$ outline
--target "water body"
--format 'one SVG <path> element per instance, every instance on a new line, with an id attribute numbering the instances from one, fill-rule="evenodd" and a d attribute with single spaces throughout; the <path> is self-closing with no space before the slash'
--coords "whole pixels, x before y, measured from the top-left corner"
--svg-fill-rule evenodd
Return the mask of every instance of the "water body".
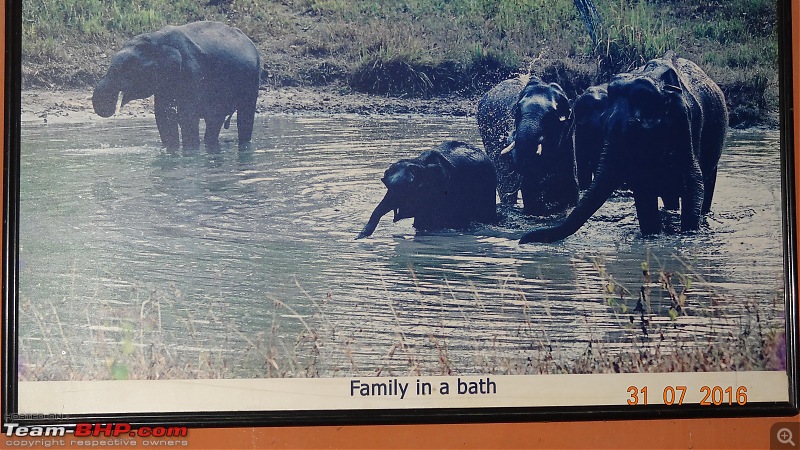
<path id="1" fill-rule="evenodd" d="M 586 351 L 590 342 L 609 351 L 648 342 L 633 311 L 643 284 L 649 291 L 647 314 L 652 331 L 691 345 L 740 331 L 742 316 L 758 312 L 764 324 L 783 321 L 783 250 L 779 135 L 774 131 L 731 132 L 721 163 L 712 214 L 701 233 L 641 237 L 630 196 L 613 197 L 582 229 L 561 243 L 518 246 L 522 231 L 548 220 L 524 218 L 515 207 L 501 210 L 502 221 L 465 230 L 416 234 L 409 219 L 393 223 L 387 214 L 370 239 L 353 240 L 386 190 L 379 180 L 387 166 L 400 158 L 413 157 L 446 139 L 457 139 L 481 145 L 474 119 L 430 117 L 284 116 L 259 117 L 251 150 L 237 150 L 234 127 L 223 133 L 221 152 L 164 153 L 152 119 L 90 120 L 79 124 L 23 122 L 21 170 L 20 229 L 21 370 L 28 378 L 100 378 L 119 361 L 145 358 L 176 370 L 146 376 L 219 376 L 234 377 L 438 373 L 480 373 L 550 356 L 567 361 Z M 671 299 L 655 278 L 659 268 L 670 273 L 674 287 L 687 298 L 679 315 L 670 318 Z"/>

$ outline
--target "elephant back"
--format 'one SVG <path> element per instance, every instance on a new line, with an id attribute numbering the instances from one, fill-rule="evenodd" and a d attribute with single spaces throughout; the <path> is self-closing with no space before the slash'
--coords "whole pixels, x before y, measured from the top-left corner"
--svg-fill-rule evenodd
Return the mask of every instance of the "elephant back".
<path id="1" fill-rule="evenodd" d="M 703 172 L 715 170 L 723 148 L 729 120 L 728 110 L 723 92 L 717 84 L 696 64 L 688 59 L 677 57 L 674 52 L 670 51 L 663 58 L 664 64 L 673 69 L 680 81 L 680 86 L 684 93 L 684 98 L 690 110 L 695 149 Z"/>
<path id="2" fill-rule="evenodd" d="M 691 61 L 683 58 L 676 58 L 674 62 L 677 71 L 681 77 L 682 84 L 692 95 L 699 106 L 699 110 L 702 123 L 701 139 L 704 152 L 710 157 L 709 153 L 716 153 L 716 160 L 718 160 L 724 143 L 725 136 L 729 121 L 729 115 L 725 98 L 721 89 L 701 68 Z"/>
<path id="3" fill-rule="evenodd" d="M 426 164 L 437 164 L 441 166 L 448 178 L 450 185 L 462 188 L 478 185 L 491 188 L 492 190 L 496 189 L 496 176 L 494 164 L 485 152 L 471 145 L 456 140 L 443 143 L 431 150 L 424 156 Z"/>
<path id="4" fill-rule="evenodd" d="M 176 39 L 186 39 L 197 51 L 196 57 L 202 59 L 211 66 L 217 66 L 218 70 L 236 74 L 240 72 L 247 75 L 257 77 L 260 69 L 260 56 L 254 42 L 239 29 L 219 22 L 205 21 L 200 21 L 172 28 L 171 32 L 177 35 Z"/>

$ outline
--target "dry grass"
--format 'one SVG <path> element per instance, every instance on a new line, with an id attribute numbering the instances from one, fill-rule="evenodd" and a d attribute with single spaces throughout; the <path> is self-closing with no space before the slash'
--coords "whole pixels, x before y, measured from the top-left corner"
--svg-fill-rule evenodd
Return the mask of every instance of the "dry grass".
<path id="1" fill-rule="evenodd" d="M 83 311 L 87 325 L 77 328 L 80 336 L 70 336 L 55 304 L 34 306 L 23 298 L 20 314 L 37 329 L 21 342 L 20 380 L 58 380 L 327 377 L 344 376 L 409 376 L 467 374 L 552 374 L 785 370 L 785 337 L 782 318 L 765 318 L 755 301 L 732 298 L 703 288 L 707 283 L 685 260 L 677 270 L 668 271 L 651 255 L 645 255 L 640 284 L 634 288 L 623 286 L 608 269 L 602 256 L 589 257 L 602 283 L 597 287 L 598 298 L 612 314 L 617 339 L 599 338 L 586 323 L 588 337 L 579 352 L 567 351 L 537 325 L 537 316 L 551 312 L 537 308 L 511 280 L 501 296 L 513 298 L 519 309 L 516 337 L 521 345 L 511 351 L 499 344 L 499 337 L 481 338 L 474 315 L 485 308 L 485 302 L 495 302 L 473 289 L 468 300 L 475 307 L 467 311 L 458 306 L 458 295 L 444 279 L 439 309 L 431 314 L 445 314 L 449 317 L 431 317 L 430 322 L 460 319 L 459 333 L 475 336 L 468 357 L 456 356 L 449 347 L 448 336 L 438 331 L 429 331 L 426 337 L 410 337 L 409 321 L 397 310 L 387 289 L 385 301 L 393 323 L 391 329 L 377 330 L 390 338 L 382 354 L 364 357 L 363 352 L 381 352 L 379 348 L 368 348 L 354 332 L 331 321 L 326 313 L 331 295 L 318 301 L 297 283 L 303 305 L 312 312 L 303 315 L 282 300 L 267 296 L 271 320 L 261 332 L 245 333 L 239 323 L 223 319 L 212 304 L 207 313 L 190 313 L 176 309 L 184 295 L 177 289 L 132 289 L 130 298 L 122 302 L 104 302 L 99 310 Z M 197 326 L 213 326 L 223 330 L 212 350 L 182 348 L 177 345 L 176 333 L 199 340 Z M 702 333 L 683 322 L 699 320 L 714 332 Z M 783 297 L 776 291 L 775 303 Z"/>

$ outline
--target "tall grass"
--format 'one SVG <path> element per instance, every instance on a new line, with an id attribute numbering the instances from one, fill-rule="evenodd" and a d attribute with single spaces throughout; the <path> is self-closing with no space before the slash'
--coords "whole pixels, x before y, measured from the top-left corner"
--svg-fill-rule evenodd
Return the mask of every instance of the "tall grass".
<path id="1" fill-rule="evenodd" d="M 608 1 L 602 4 L 601 13 L 603 18 L 598 46 L 594 51 L 599 58 L 601 77 L 608 77 L 616 73 L 627 71 L 644 64 L 648 60 L 662 56 L 666 51 L 678 48 L 678 25 L 669 22 L 669 16 L 663 16 L 658 9 L 662 6 L 649 2 Z"/>
<path id="2" fill-rule="evenodd" d="M 610 314 L 602 322 L 602 332 L 594 332 L 592 324 L 586 322 L 583 343 L 560 343 L 537 324 L 540 316 L 552 313 L 529 299 L 524 289 L 510 281 L 501 296 L 516 308 L 513 339 L 519 343 L 509 347 L 511 335 L 487 336 L 475 314 L 485 314 L 489 302 L 500 302 L 477 291 L 455 293 L 445 278 L 439 291 L 441 308 L 433 308 L 422 323 L 419 317 L 408 319 L 401 308 L 397 308 L 388 290 L 385 301 L 390 320 L 376 331 L 387 338 L 378 343 L 361 341 L 361 330 L 347 329 L 331 317 L 328 307 L 331 297 L 317 299 L 296 283 L 303 312 L 281 300 L 266 294 L 266 322 L 254 332 L 242 331 L 242 318 L 224 318 L 219 306 L 210 305 L 208 312 L 180 310 L 186 300 L 177 288 L 130 289 L 130 298 L 99 302 L 101 306 L 94 314 L 84 311 L 86 326 L 67 325 L 55 304 L 23 302 L 21 313 L 34 327 L 22 341 L 19 374 L 21 380 L 102 379 L 254 378 L 479 374 L 547 374 L 686 371 L 785 370 L 785 337 L 783 320 L 755 301 L 717 292 L 687 261 L 675 257 L 671 268 L 649 253 L 643 257 L 640 282 L 627 286 L 618 280 L 631 278 L 626 274 L 615 274 L 601 255 L 578 257 L 593 264 L 597 275 L 596 298 Z M 434 324 L 457 321 L 462 335 L 475 336 L 472 341 L 460 340 L 457 352 L 450 349 L 448 333 L 442 334 Z M 182 347 L 183 335 L 201 343 L 198 327 L 220 328 L 207 350 Z M 369 329 L 369 322 L 355 327 Z M 775 302 L 783 298 L 777 291 Z"/>

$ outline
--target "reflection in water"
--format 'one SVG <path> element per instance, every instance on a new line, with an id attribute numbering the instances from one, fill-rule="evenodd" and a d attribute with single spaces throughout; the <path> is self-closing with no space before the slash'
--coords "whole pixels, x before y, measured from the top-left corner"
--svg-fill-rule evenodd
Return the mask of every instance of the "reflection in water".
<path id="1" fill-rule="evenodd" d="M 692 345 L 738 329 L 742 305 L 756 303 L 762 321 L 780 322 L 783 316 L 783 279 L 781 199 L 777 132 L 734 133 L 723 156 L 712 214 L 703 232 L 641 238 L 630 198 L 623 195 L 609 200 L 582 229 L 561 243 L 517 246 L 522 231 L 543 221 L 521 216 L 516 208 L 503 209 L 500 223 L 460 232 L 445 231 L 415 235 L 410 219 L 394 223 L 386 216 L 370 239 L 353 240 L 385 192 L 379 178 L 389 163 L 417 154 L 449 138 L 480 144 L 472 118 L 263 117 L 250 149 L 237 150 L 233 135 L 223 135 L 219 153 L 167 154 L 157 147 L 158 136 L 150 120 L 105 121 L 80 125 L 26 125 L 23 130 L 20 244 L 21 350 L 30 370 L 55 359 L 65 363 L 33 377 L 89 378 L 112 371 L 137 348 L 182 376 L 242 376 L 390 374 L 497 371 L 549 357 L 567 360 L 586 351 L 589 341 L 603 343 L 606 351 L 646 340 L 634 311 L 643 282 L 651 293 L 647 320 L 662 324 L 659 333 Z M 656 276 L 659 266 L 670 272 L 679 291 L 687 286 L 685 314 L 671 321 L 669 295 L 655 278 L 646 284 L 644 267 Z M 171 376 L 160 369 L 150 377 Z"/>

